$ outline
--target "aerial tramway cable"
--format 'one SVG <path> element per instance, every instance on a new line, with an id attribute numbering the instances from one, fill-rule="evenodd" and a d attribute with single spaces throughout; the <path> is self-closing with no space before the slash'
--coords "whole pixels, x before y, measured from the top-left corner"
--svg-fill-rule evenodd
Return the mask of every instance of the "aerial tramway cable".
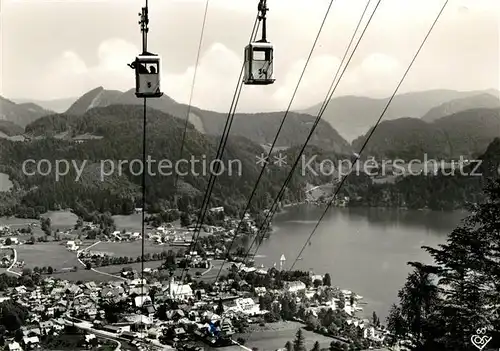
<path id="1" fill-rule="evenodd" d="M 305 64 L 286 110 L 278 128 L 278 129 L 270 149 L 267 154 L 268 158 L 272 153 L 281 131 L 285 122 L 302 80 L 317 43 L 332 6 L 335 0 L 331 0 L 325 14 L 319 29 L 312 46 Z M 268 163 L 266 161 L 262 168 L 248 200 L 245 208 L 241 216 L 231 242 L 227 250 L 227 253 L 225 258 L 219 269 L 218 273 L 215 280 L 217 280 L 221 273 L 224 265 L 229 257 L 229 253 L 233 246 L 246 214 L 249 210 L 253 198 L 256 192 L 259 183 L 263 175 Z"/>
<path id="2" fill-rule="evenodd" d="M 372 19 L 378 8 L 382 0 L 378 0 L 376 5 L 367 22 L 341 73 L 342 66 L 348 54 L 363 19 L 371 1 L 369 0 L 360 18 L 344 54 L 344 56 L 336 72 L 333 80 L 326 97 L 311 129 L 289 173 L 278 194 L 275 198 L 270 210 L 267 214 L 264 220 L 252 242 L 245 256 L 244 261 L 246 261 L 255 242 L 258 238 L 262 238 L 267 230 L 268 226 L 276 211 L 278 203 L 283 195 L 290 181 L 302 155 L 318 124 L 321 119 L 324 112 L 345 72 L 365 33 L 370 24 Z M 261 244 L 261 240 L 257 245 L 255 252 L 252 256 L 255 257 Z"/>
<path id="3" fill-rule="evenodd" d="M 420 52 L 442 14 L 449 0 L 446 0 L 438 14 L 411 61 L 384 108 L 375 125 L 370 132 L 359 151 L 355 157 L 354 161 L 351 165 L 349 172 L 343 176 L 332 198 L 328 203 L 327 206 L 318 220 L 315 226 L 308 237 L 305 243 L 292 264 L 288 270 L 291 271 L 307 246 L 307 242 L 309 242 L 319 226 L 322 220 L 328 211 L 346 179 L 351 174 L 354 164 L 356 164 L 367 145 L 369 140 L 382 120 L 388 108 L 413 65 Z"/>
<path id="4" fill-rule="evenodd" d="M 146 173 L 143 168 L 142 177 L 142 200 L 141 223 L 141 292 L 142 300 L 144 297 L 144 272 L 145 250 L 145 224 L 146 190 Z M 148 26 L 149 22 L 148 13 L 148 0 L 145 0 L 145 5 L 140 22 L 143 35 L 142 39 L 143 49 L 143 54 L 147 53 L 147 34 L 149 30 Z M 143 166 L 146 164 L 147 131 L 147 99 L 145 96 L 143 99 L 143 134 L 142 157 Z"/>
<path id="5" fill-rule="evenodd" d="M 208 10 L 209 2 L 211 0 L 206 0 L 206 2 L 200 36 L 197 54 L 195 62 L 193 79 L 192 81 L 190 94 L 185 121 L 181 142 L 180 150 L 178 160 L 182 159 L 184 146 L 189 118 L 191 110 L 192 104 L 192 99 L 194 94 L 194 90 L 197 73 L 203 39 Z M 178 188 L 177 189 L 179 175 L 177 171 L 176 173 L 174 183 L 174 201 L 176 199 Z"/>
<path id="6" fill-rule="evenodd" d="M 222 135 L 221 135 L 215 160 L 221 160 L 223 153 L 229 134 L 232 123 L 243 85 L 242 79 L 245 65 L 243 64 L 240 72 L 235 90 Z M 216 177 L 214 173 L 218 173 L 219 169 L 220 163 L 216 164 L 217 171 L 211 173 L 207 187 L 205 191 L 199 216 L 195 225 L 195 230 L 193 233 L 193 239 L 189 249 L 191 252 L 195 248 L 199 237 L 204 219 L 207 211 L 210 198 L 215 182 Z M 259 15 L 256 16 L 249 42 L 252 42 L 257 34 L 260 21 Z M 186 265 L 181 272 L 180 281 L 182 285 L 184 275 L 188 268 L 186 263 Z M 180 290 L 181 285 L 178 288 Z"/>

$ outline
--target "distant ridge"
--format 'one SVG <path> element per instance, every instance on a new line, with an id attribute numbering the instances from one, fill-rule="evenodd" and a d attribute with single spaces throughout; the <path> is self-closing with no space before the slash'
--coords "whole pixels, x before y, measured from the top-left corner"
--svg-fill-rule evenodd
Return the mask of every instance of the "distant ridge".
<path id="1" fill-rule="evenodd" d="M 41 107 L 46 110 L 53 111 L 57 113 L 62 113 L 66 111 L 70 107 L 73 102 L 77 100 L 77 97 L 73 97 L 69 98 L 65 98 L 49 100 L 36 100 L 23 98 L 19 99 L 10 99 L 14 102 L 18 104 L 33 103 Z"/>
<path id="2" fill-rule="evenodd" d="M 17 104 L 14 102 L 0 96 L 0 120 L 8 121 L 13 123 L 23 128 L 30 123 L 41 117 L 54 113 L 55 112 L 47 110 L 33 103 L 29 103 Z"/>
<path id="3" fill-rule="evenodd" d="M 243 136 L 261 145 L 271 144 L 285 112 L 267 112 L 265 113 L 236 113 L 230 134 Z M 135 95 L 135 90 L 131 89 L 125 92 L 106 90 L 101 86 L 88 92 L 74 102 L 70 108 L 66 111 L 65 115 L 82 115 L 96 107 L 105 107 L 113 105 L 142 105 L 142 99 L 138 99 Z M 276 146 L 284 148 L 299 145 L 306 139 L 314 120 L 311 115 L 290 112 L 278 139 Z M 206 134 L 221 135 L 228 114 L 204 110 L 196 107 L 191 107 L 189 120 L 197 130 Z M 342 154 L 351 154 L 351 148 L 348 142 L 340 136 L 328 123 L 321 121 L 311 141 L 311 145 L 313 145 Z M 161 98 L 148 100 L 148 107 L 185 120 L 188 109 L 187 105 L 178 103 L 164 94 Z"/>
<path id="4" fill-rule="evenodd" d="M 430 123 L 418 118 L 403 118 L 381 122 L 368 143 L 365 152 L 365 156 L 370 156 L 390 158 L 417 159 L 422 160 L 425 153 L 428 158 L 446 159 L 463 157 L 472 157 L 483 153 L 491 141 L 500 135 L 500 108 L 483 108 L 463 111 L 442 117 Z M 369 133 L 353 140 L 353 148 L 359 149 Z"/>
<path id="5" fill-rule="evenodd" d="M 421 119 L 428 122 L 434 121 L 442 117 L 463 111 L 471 109 L 480 108 L 496 108 L 500 107 L 500 99 L 496 96 L 489 93 L 483 93 L 475 95 L 458 99 L 451 100 L 429 110 Z"/>
<path id="6" fill-rule="evenodd" d="M 348 140 L 353 140 L 359 136 L 365 134 L 374 123 L 381 113 L 388 101 L 388 98 L 377 99 L 373 98 L 358 96 L 342 96 L 333 98 L 330 102 L 323 116 L 323 120 L 329 122 L 341 135 Z M 472 91 L 434 90 L 405 93 L 396 96 L 389 107 L 384 116 L 384 121 L 405 117 L 421 118 L 423 116 L 435 107 L 456 99 L 464 98 L 486 93 L 498 96 L 498 91 L 490 89 L 485 91 Z M 322 104 L 318 104 L 301 111 L 316 116 Z M 468 106 L 460 110 L 455 110 L 452 112 L 458 112 L 472 108 L 491 107 L 480 104 L 477 106 Z M 440 117 L 445 116 L 450 113 L 443 113 Z"/>

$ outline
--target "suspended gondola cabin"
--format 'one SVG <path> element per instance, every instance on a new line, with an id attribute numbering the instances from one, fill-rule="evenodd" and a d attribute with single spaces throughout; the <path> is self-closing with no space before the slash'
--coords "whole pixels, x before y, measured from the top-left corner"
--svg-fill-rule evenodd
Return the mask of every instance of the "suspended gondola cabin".
<path id="1" fill-rule="evenodd" d="M 136 57 L 135 61 L 130 66 L 135 69 L 136 83 L 136 91 L 135 95 L 140 98 L 160 98 L 163 94 L 160 89 L 161 67 L 160 57 L 154 54 L 146 53 L 147 54 L 142 54 Z"/>
<path id="2" fill-rule="evenodd" d="M 273 44 L 266 42 L 260 41 L 258 42 L 253 42 L 246 46 L 245 51 L 244 83 L 247 85 L 268 85 L 274 83 L 273 58 Z"/>

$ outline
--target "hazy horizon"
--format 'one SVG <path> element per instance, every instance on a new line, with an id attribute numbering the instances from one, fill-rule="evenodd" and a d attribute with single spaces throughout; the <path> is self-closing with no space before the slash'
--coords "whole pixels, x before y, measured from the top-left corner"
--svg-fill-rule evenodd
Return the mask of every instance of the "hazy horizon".
<path id="1" fill-rule="evenodd" d="M 80 98 L 85 94 L 100 87 L 97 87 L 86 92 L 79 96 L 75 96 L 55 99 L 51 100 L 41 100 L 25 98 L 21 97 L 17 98 L 13 98 L 2 96 L 2 97 L 11 101 L 17 104 L 26 103 L 30 102 L 35 104 L 40 103 L 62 102 L 72 100 L 74 102 Z M 490 93 L 494 93 L 496 97 L 500 98 L 500 90 L 492 88 L 488 89 L 480 90 L 464 90 L 464 91 L 449 89 L 436 89 L 426 90 L 412 91 L 398 94 L 395 96 L 399 96 L 411 94 L 416 94 L 437 91 L 446 91 L 469 92 L 475 92 L 480 93 L 485 92 Z M 348 95 L 334 96 L 332 99 L 338 98 L 353 97 L 365 98 L 377 100 L 389 98 L 391 96 L 381 97 L 373 97 L 365 95 L 358 95 L 350 94 Z M 323 102 L 319 101 L 311 105 L 306 106 L 302 107 L 298 107 L 293 111 L 301 111 Z M 228 112 L 223 110 L 218 111 L 216 110 L 209 110 L 215 112 Z M 204 108 L 194 105 L 193 106 L 203 109 Z M 110 89 L 106 89 L 106 87 L 101 86 L 106 90 L 112 90 Z M 119 91 L 124 93 L 129 90 Z M 281 110 L 270 110 L 273 111 L 283 111 Z M 183 103 L 181 102 L 175 101 L 178 103 Z M 128 90 L 134 89 L 133 87 Z M 239 108 L 240 112 L 245 112 L 241 111 Z M 264 110 L 263 112 L 268 112 Z"/>

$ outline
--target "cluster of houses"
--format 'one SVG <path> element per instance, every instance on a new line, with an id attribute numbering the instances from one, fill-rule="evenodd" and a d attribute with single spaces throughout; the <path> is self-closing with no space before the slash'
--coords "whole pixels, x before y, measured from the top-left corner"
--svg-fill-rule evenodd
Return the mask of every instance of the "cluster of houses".
<path id="1" fill-rule="evenodd" d="M 260 323 L 263 316 L 270 312 L 261 310 L 257 297 L 270 293 L 275 297 L 288 293 L 303 296 L 297 301 L 304 301 L 304 296 L 311 302 L 306 312 L 316 316 L 321 309 L 339 310 L 339 300 L 335 298 L 319 306 L 314 298 L 322 287 L 308 287 L 301 281 L 287 282 L 283 289 L 270 291 L 263 287 L 235 290 L 232 279 L 214 283 L 214 290 L 209 293 L 203 290 L 193 290 L 189 284 L 183 284 L 172 278 L 164 282 L 142 279 L 129 279 L 104 283 L 87 282 L 79 284 L 51 278 L 44 279 L 39 286 L 31 288 L 20 286 L 10 289 L 2 299 L 10 299 L 27 308 L 29 316 L 23 329 L 24 338 L 22 342 L 11 342 L 8 349 L 15 350 L 29 349 L 36 346 L 40 341 L 40 336 L 60 333 L 69 322 L 76 326 L 84 322 L 89 342 L 101 332 L 105 332 L 117 338 L 125 338 L 162 346 L 167 334 L 172 345 L 178 345 L 194 335 L 209 335 L 214 327 L 226 335 L 232 335 L 234 322 L 243 320 L 248 323 Z M 356 304 L 360 296 L 356 296 L 352 305 L 347 297 L 343 309 L 352 317 L 345 322 L 362 329 L 364 337 L 383 342 L 385 336 L 384 331 L 376 328 L 366 320 L 356 318 L 354 314 L 362 309 Z M 106 309 L 108 305 L 123 306 L 118 323 L 110 324 L 106 322 L 107 314 Z M 177 301 L 177 307 L 166 309 L 160 321 L 158 311 L 160 306 L 173 300 Z M 267 274 L 266 270 L 261 268 L 247 267 L 240 265 L 238 269 L 242 272 L 252 271 L 257 274 Z M 351 296 L 352 292 L 343 289 L 343 296 Z M 216 313 L 221 303 L 223 307 L 223 314 Z M 321 276 L 310 275 L 312 280 L 319 280 Z"/>

